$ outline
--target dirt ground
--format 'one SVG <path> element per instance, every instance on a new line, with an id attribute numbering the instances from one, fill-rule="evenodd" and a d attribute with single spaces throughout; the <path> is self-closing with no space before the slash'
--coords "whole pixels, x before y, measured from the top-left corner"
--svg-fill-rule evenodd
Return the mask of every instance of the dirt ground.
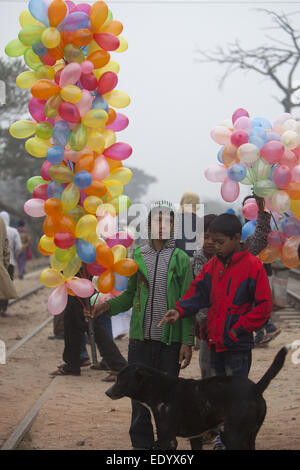
<path id="1" fill-rule="evenodd" d="M 112 402 L 104 393 L 110 384 L 100 381 L 108 374 L 98 371 L 93 371 L 88 367 L 82 368 L 80 377 L 59 377 L 52 379 L 48 374 L 62 362 L 63 340 L 49 340 L 48 336 L 53 334 L 52 321 L 47 327 L 8 358 L 6 365 L 0 365 L 0 448 L 49 384 L 52 384 L 49 397 L 39 413 L 30 431 L 20 445 L 19 449 L 68 450 L 131 450 L 131 445 L 128 433 L 131 411 L 130 400 L 126 398 Z M 268 406 L 267 416 L 257 438 L 256 447 L 261 450 L 300 450 L 300 364 L 294 364 L 290 351 L 283 369 L 271 383 L 264 395 Z M 20 302 L 9 307 L 10 318 L 0 318 L 0 339 L 4 340 L 8 350 L 35 327 L 49 316 L 47 309 L 47 300 L 50 290 L 44 289 L 36 294 Z M 300 327 L 290 326 L 285 322 L 278 323 L 283 332 L 265 348 L 254 350 L 250 378 L 256 381 L 262 376 L 280 347 L 300 339 Z M 198 362 L 198 352 L 194 351 L 192 361 L 189 367 L 181 372 L 181 376 L 188 378 L 200 378 Z M 23 281 L 17 281 L 18 292 L 23 292 L 39 284 L 39 275 Z M 116 341 L 122 353 L 127 356 L 128 337 Z M 184 439 L 179 439 L 179 450 L 189 450 L 189 443 Z M 209 444 L 205 449 L 212 449 Z"/>

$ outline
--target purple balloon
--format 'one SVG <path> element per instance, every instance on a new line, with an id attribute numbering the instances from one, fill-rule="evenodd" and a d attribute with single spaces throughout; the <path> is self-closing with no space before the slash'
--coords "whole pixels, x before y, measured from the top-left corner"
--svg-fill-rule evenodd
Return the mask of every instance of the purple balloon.
<path id="1" fill-rule="evenodd" d="M 113 122 L 113 123 L 105 127 L 108 129 L 110 129 L 114 131 L 115 132 L 119 132 L 123 130 L 127 127 L 129 123 L 129 119 L 124 115 L 120 113 L 117 113 L 116 118 Z"/>

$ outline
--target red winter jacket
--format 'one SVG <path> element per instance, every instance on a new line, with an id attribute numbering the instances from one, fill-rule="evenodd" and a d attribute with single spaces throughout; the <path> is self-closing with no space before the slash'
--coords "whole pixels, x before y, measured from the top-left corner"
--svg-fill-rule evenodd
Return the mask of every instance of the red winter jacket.
<path id="1" fill-rule="evenodd" d="M 181 317 L 193 316 L 200 308 L 209 307 L 208 315 L 202 328 L 202 339 L 208 339 L 209 348 L 214 344 L 217 352 L 229 350 L 233 351 L 248 350 L 254 347 L 252 332 L 258 330 L 263 326 L 270 316 L 272 308 L 272 296 L 266 272 L 261 262 L 247 250 L 234 254 L 226 269 L 223 264 L 216 256 L 209 261 L 192 283 L 182 300 L 178 301 L 176 307 Z M 234 329 L 237 338 L 229 330 Z"/>

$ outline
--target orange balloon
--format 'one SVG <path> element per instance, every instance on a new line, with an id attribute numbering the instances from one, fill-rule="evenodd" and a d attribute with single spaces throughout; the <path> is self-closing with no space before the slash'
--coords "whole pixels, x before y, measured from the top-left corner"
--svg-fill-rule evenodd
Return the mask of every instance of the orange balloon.
<path id="1" fill-rule="evenodd" d="M 46 100 L 53 96 L 54 95 L 59 93 L 60 91 L 60 87 L 54 83 L 49 80 L 44 79 L 40 79 L 42 80 L 39 80 L 32 86 L 31 91 L 32 96 L 40 100 Z"/>
<path id="2" fill-rule="evenodd" d="M 51 216 L 47 216 L 44 221 L 43 226 L 43 231 L 46 236 L 49 237 L 53 238 L 58 231 L 59 231 L 58 227 L 57 218 L 61 217 L 59 214 L 58 217 Z"/>
<path id="3" fill-rule="evenodd" d="M 104 267 L 108 269 L 112 269 L 114 264 L 114 256 L 112 250 L 105 244 L 103 244 L 96 247 L 96 259 L 98 263 L 99 264 Z"/>
<path id="4" fill-rule="evenodd" d="M 66 5 L 64 1 L 60 0 L 53 0 L 49 6 L 48 9 L 48 17 L 50 25 L 51 26 L 57 26 L 65 17 L 68 11 L 67 5 Z"/>
<path id="5" fill-rule="evenodd" d="M 117 36 L 122 33 L 123 29 L 123 25 L 120 21 L 114 20 L 110 20 L 112 21 L 108 21 L 102 26 L 101 30 L 101 34 L 103 32 L 105 32 L 111 33 Z"/>
<path id="6" fill-rule="evenodd" d="M 107 189 L 104 183 L 100 181 L 96 180 L 93 180 L 91 185 L 88 188 L 84 189 L 84 192 L 89 196 L 95 196 L 101 199 L 107 192 Z"/>
<path id="7" fill-rule="evenodd" d="M 62 205 L 61 201 L 55 198 L 50 198 L 46 200 L 44 205 L 44 209 L 47 215 L 51 216 L 55 216 L 60 213 L 62 212 Z"/>
<path id="8" fill-rule="evenodd" d="M 94 155 L 86 154 L 78 158 L 78 159 L 75 164 L 75 173 L 79 172 L 80 171 L 86 171 L 91 172 L 93 168 L 95 159 Z"/>
<path id="9" fill-rule="evenodd" d="M 281 248 L 267 245 L 259 254 L 258 257 L 259 258 L 261 262 L 266 264 L 271 263 L 277 259 L 281 254 Z"/>
<path id="10" fill-rule="evenodd" d="M 75 294 L 74 293 L 70 288 L 69 288 L 67 288 L 68 294 L 68 295 L 75 296 L 77 295 Z"/>
<path id="11" fill-rule="evenodd" d="M 106 271 L 100 275 L 97 281 L 97 286 L 99 291 L 105 294 L 110 292 L 113 290 L 115 283 L 115 278 L 112 270 L 108 270 Z"/>
<path id="12" fill-rule="evenodd" d="M 87 46 L 93 39 L 93 34 L 90 30 L 82 28 L 83 29 L 79 29 L 74 32 L 73 41 L 74 44 L 80 47 Z"/>
<path id="13" fill-rule="evenodd" d="M 229 144 L 225 145 L 223 150 L 222 153 L 222 159 L 225 166 L 229 166 L 236 162 L 237 159 L 238 161 L 237 152 L 237 147 L 236 147 L 232 144 Z"/>
<path id="14" fill-rule="evenodd" d="M 94 64 L 94 68 L 97 69 L 105 66 L 110 60 L 110 55 L 107 51 L 103 50 L 96 50 L 85 59 L 90 61 Z"/>
<path id="15" fill-rule="evenodd" d="M 62 39 L 65 44 L 72 44 L 73 42 L 74 32 L 72 31 L 63 31 L 61 34 Z"/>
<path id="16" fill-rule="evenodd" d="M 121 260 L 114 264 L 114 271 L 118 274 L 124 276 L 130 276 L 134 275 L 137 271 L 138 267 L 137 263 L 134 260 L 127 258 Z"/>
<path id="17" fill-rule="evenodd" d="M 296 200 L 300 199 L 300 183 L 292 182 L 290 182 L 288 186 L 285 189 L 285 190 L 288 194 L 289 195 L 291 200 Z"/>
<path id="18" fill-rule="evenodd" d="M 58 228 L 57 232 L 70 232 L 73 234 L 75 234 L 76 228 L 76 224 L 72 217 L 65 214 L 64 214 L 58 219 L 57 224 L 58 222 Z"/>
<path id="19" fill-rule="evenodd" d="M 106 124 L 107 125 L 108 125 L 112 124 L 115 120 L 117 115 L 116 111 L 112 108 L 109 108 L 108 113 L 108 118 Z"/>
<path id="20" fill-rule="evenodd" d="M 91 7 L 90 12 L 91 30 L 94 32 L 99 32 L 101 27 L 105 22 L 107 18 L 108 14 L 108 7 L 106 3 L 102 1 L 96 1 Z"/>
<path id="21" fill-rule="evenodd" d="M 106 158 L 108 165 L 109 163 L 110 173 L 114 170 L 118 168 L 121 168 L 123 165 L 122 161 L 115 160 L 109 159 L 111 158 Z"/>
<path id="22" fill-rule="evenodd" d="M 62 59 L 64 56 L 64 51 L 65 43 L 61 33 L 61 40 L 60 44 L 56 47 L 51 49 L 48 49 L 48 53 L 53 59 L 58 60 Z"/>

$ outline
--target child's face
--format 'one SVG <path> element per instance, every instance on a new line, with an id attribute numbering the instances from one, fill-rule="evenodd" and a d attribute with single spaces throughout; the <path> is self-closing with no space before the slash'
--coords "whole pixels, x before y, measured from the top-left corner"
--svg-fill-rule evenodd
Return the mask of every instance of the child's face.
<path id="1" fill-rule="evenodd" d="M 151 216 L 151 233 L 152 239 L 161 240 L 166 240 L 170 239 L 171 233 L 173 228 L 174 220 L 173 216 L 165 213 L 159 212 L 160 213 L 156 213 Z"/>
<path id="2" fill-rule="evenodd" d="M 215 248 L 215 252 L 217 256 L 223 259 L 227 259 L 229 257 L 239 249 L 241 236 L 240 234 L 236 234 L 231 238 L 221 233 L 212 233 L 211 235 L 213 243 Z"/>
<path id="3" fill-rule="evenodd" d="M 212 232 L 206 231 L 204 233 L 203 250 L 205 254 L 211 256 L 215 254 L 215 247 L 212 236 L 214 234 L 210 233 Z"/>

